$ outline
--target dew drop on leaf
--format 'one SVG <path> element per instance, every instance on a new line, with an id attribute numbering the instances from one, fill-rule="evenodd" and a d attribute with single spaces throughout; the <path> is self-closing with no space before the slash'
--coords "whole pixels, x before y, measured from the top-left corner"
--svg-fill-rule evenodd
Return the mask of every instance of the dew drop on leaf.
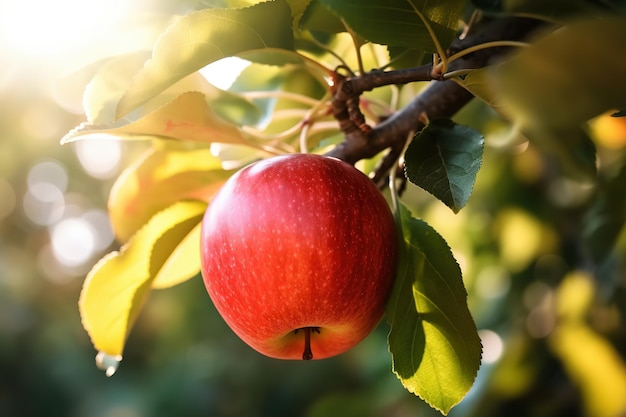
<path id="1" fill-rule="evenodd" d="M 117 370 L 122 359 L 122 355 L 109 355 L 104 352 L 100 351 L 96 356 L 96 365 L 99 369 L 104 370 L 107 377 L 114 375 Z"/>

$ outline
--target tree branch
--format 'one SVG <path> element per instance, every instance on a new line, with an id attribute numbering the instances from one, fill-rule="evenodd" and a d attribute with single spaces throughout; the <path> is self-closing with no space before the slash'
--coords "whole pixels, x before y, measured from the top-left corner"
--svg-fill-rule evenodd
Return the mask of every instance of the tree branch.
<path id="1" fill-rule="evenodd" d="M 426 114 L 429 119 L 450 118 L 473 98 L 472 94 L 452 80 L 441 81 L 442 75 L 433 73 L 431 64 L 410 69 L 395 71 L 374 71 L 358 76 L 347 78 L 339 75 L 334 86 L 332 103 L 335 116 L 345 137 L 343 142 L 326 154 L 353 164 L 362 159 L 370 158 L 389 148 L 389 152 L 375 172 L 375 182 L 384 178 L 400 156 L 407 140 L 411 134 L 420 131 L 424 126 L 420 115 Z M 384 85 L 403 83 L 435 80 L 418 94 L 407 106 L 372 128 L 365 124 L 365 120 L 358 107 L 358 100 L 362 93 Z M 455 40 L 446 53 L 450 55 L 477 45 L 498 40 L 522 40 L 544 23 L 529 18 L 502 18 L 478 23 L 465 38 Z M 497 47 L 476 51 L 450 63 L 449 71 L 486 67 L 494 58 L 500 57 L 510 51 L 511 47 Z"/>

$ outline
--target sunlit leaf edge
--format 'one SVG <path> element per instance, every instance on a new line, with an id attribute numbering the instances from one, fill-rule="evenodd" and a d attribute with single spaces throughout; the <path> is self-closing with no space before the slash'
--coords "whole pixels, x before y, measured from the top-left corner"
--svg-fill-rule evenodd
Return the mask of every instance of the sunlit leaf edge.
<path id="1" fill-rule="evenodd" d="M 206 208 L 206 203 L 197 201 L 181 201 L 156 214 L 134 237 L 121 248 L 104 256 L 88 273 L 81 291 L 78 302 L 82 325 L 90 337 L 95 349 L 112 356 L 121 356 L 129 332 L 149 292 L 153 280 L 167 258 L 159 260 L 160 264 L 154 265 L 153 252 L 155 245 L 161 240 L 172 240 L 168 233 L 179 226 L 192 230 L 202 217 Z M 104 296 L 117 314 L 112 316 L 109 312 L 97 307 Z M 112 272 L 121 267 L 126 274 L 101 274 L 106 267 L 114 268 Z M 118 281 L 130 273 L 135 280 L 134 285 L 129 290 L 127 281 Z M 136 251 L 134 257 L 141 262 L 131 262 L 123 266 L 124 257 L 130 257 Z M 101 285 L 100 289 L 108 289 L 109 293 L 93 293 L 95 284 Z M 116 279 L 123 288 L 110 289 L 111 279 Z M 125 292 L 127 304 L 121 305 L 120 297 L 124 297 Z M 103 314 L 105 318 L 104 325 L 99 327 L 103 322 L 97 318 Z M 177 242 L 167 241 L 168 245 L 176 247 Z M 168 221 L 169 215 L 178 220 Z M 136 274 L 131 273 L 133 268 L 137 270 Z M 116 261 L 122 265 L 111 265 Z M 95 301 L 97 305 L 90 307 Z"/>
<path id="2" fill-rule="evenodd" d="M 184 16 L 166 30 L 156 43 L 151 60 L 135 76 L 132 83 L 118 103 L 116 114 L 117 119 L 126 115 L 185 76 L 223 58 L 235 56 L 239 53 L 272 47 L 280 49 L 293 50 L 293 35 L 291 21 L 291 9 L 285 0 L 275 0 L 255 4 L 249 7 L 230 9 L 203 9 Z M 193 39 L 193 34 L 189 27 L 194 21 L 212 18 L 220 19 L 231 24 L 230 38 L 234 45 L 227 45 L 219 43 L 213 43 L 207 39 L 202 42 Z M 237 27 L 240 31 L 246 31 L 256 36 L 257 40 L 247 44 L 242 36 L 237 34 L 233 27 Z M 217 25 L 219 31 L 206 34 L 209 38 L 216 33 L 226 36 L 223 25 Z M 181 45 L 177 38 L 181 35 L 186 38 L 191 36 L 192 40 L 185 45 Z M 197 51 L 204 46 L 212 44 L 211 53 Z M 204 22 L 200 27 L 205 31 L 211 28 Z M 256 27 L 244 19 L 251 20 L 262 26 Z M 272 19 L 261 19 L 262 15 L 272 16 Z M 158 73 L 165 67 L 164 74 Z M 169 56 L 174 51 L 176 57 Z"/>
<path id="3" fill-rule="evenodd" d="M 211 109 L 204 93 L 196 91 L 188 91 L 179 95 L 166 104 L 131 123 L 119 123 L 103 126 L 82 123 L 66 134 L 61 140 L 61 144 L 71 143 L 78 140 L 100 138 L 140 141 L 158 139 L 174 139 L 208 143 L 217 142 L 224 143 L 249 144 L 247 137 L 238 126 L 224 119 Z M 193 112 L 184 110 L 192 108 Z"/>

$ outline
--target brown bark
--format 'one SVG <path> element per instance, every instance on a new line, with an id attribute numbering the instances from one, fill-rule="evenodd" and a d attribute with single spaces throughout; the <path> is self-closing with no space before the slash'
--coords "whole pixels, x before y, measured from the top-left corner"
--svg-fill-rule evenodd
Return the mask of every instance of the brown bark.
<path id="1" fill-rule="evenodd" d="M 385 150 L 389 150 L 375 174 L 375 182 L 381 180 L 396 163 L 410 135 L 421 130 L 424 126 L 421 115 L 425 115 L 431 120 L 442 118 L 450 118 L 473 98 L 472 94 L 452 80 L 441 80 L 438 74 L 433 74 L 431 64 L 401 71 L 374 71 L 363 75 L 346 78 L 338 77 L 333 102 L 334 113 L 346 138 L 327 154 L 353 164 L 362 159 L 370 158 Z M 408 105 L 374 127 L 366 126 L 358 108 L 358 99 L 362 93 L 384 85 L 397 84 L 432 80 L 429 86 L 422 90 Z M 465 38 L 455 40 L 448 50 L 449 55 L 473 46 L 492 41 L 505 40 L 519 41 L 526 38 L 543 23 L 532 19 L 524 18 L 502 18 L 479 22 Z M 481 68 L 510 52 L 511 47 L 497 47 L 484 49 L 467 55 L 451 63 L 448 71 Z"/>

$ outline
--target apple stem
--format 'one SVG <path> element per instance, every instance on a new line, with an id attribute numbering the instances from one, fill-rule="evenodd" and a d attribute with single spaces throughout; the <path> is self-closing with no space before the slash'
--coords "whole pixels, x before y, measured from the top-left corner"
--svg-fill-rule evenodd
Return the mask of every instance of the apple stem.
<path id="1" fill-rule="evenodd" d="M 295 330 L 295 334 L 300 330 L 304 330 L 304 349 L 302 359 L 305 360 L 309 360 L 313 359 L 313 355 L 310 342 L 311 338 L 311 332 L 321 333 L 319 327 L 303 327 L 305 328 Z"/>

